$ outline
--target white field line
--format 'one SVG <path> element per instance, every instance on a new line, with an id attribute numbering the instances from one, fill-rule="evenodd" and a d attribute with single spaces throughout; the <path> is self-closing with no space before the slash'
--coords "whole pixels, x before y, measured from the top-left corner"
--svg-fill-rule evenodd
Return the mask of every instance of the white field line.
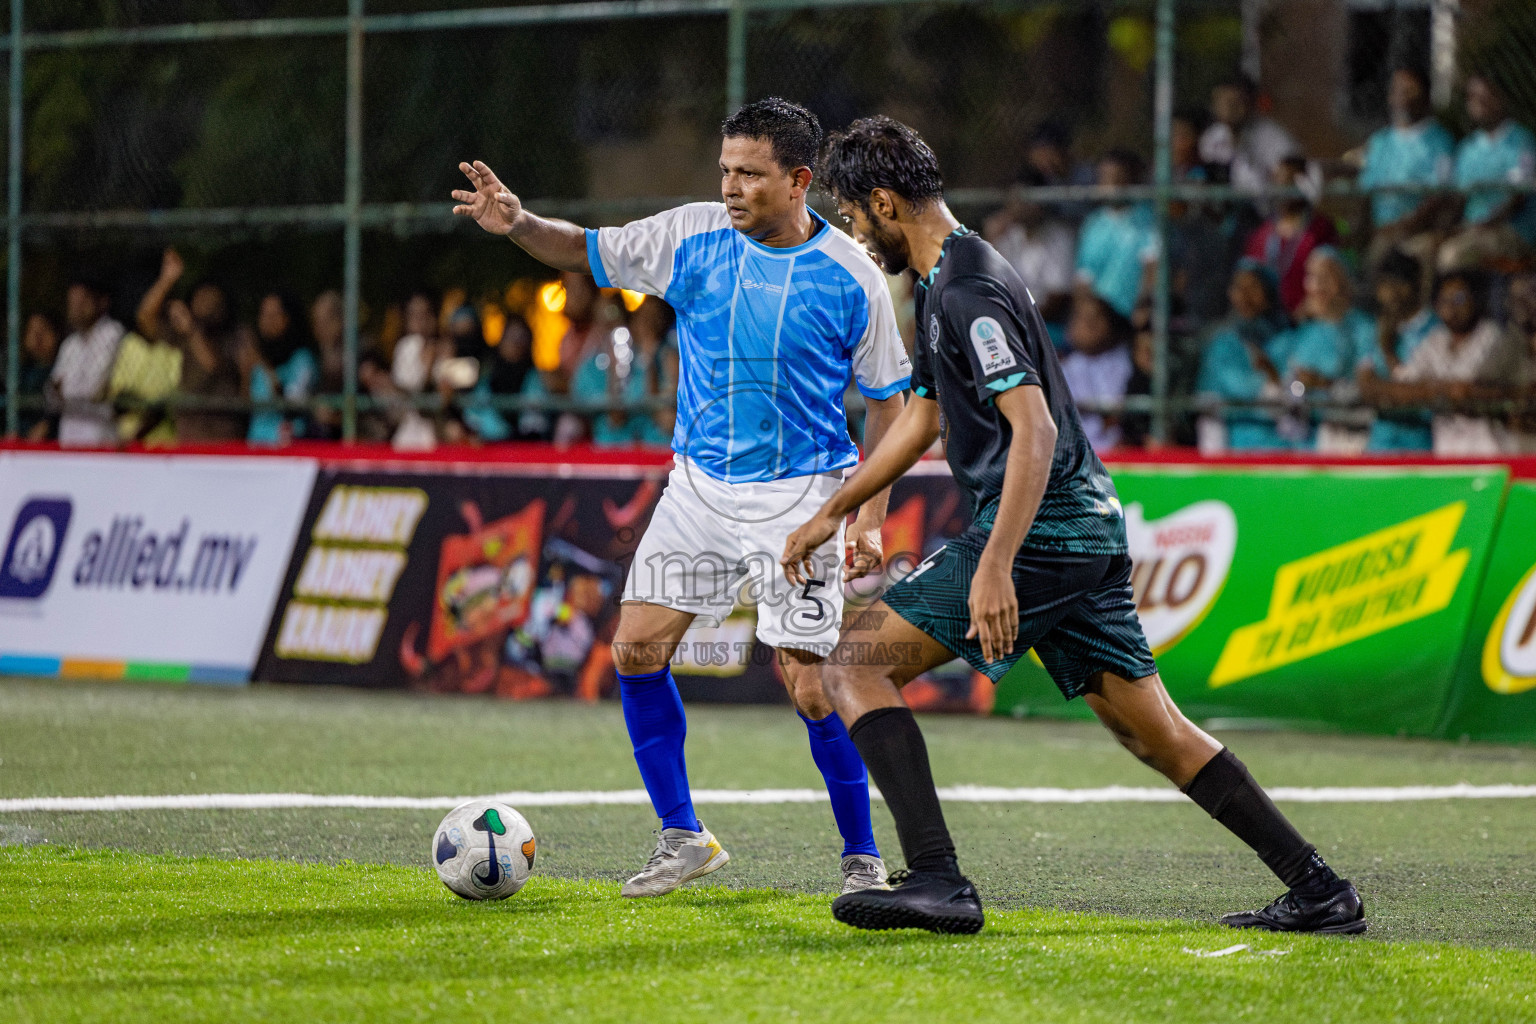
<path id="1" fill-rule="evenodd" d="M 229 809 L 236 810 L 315 808 L 447 810 L 474 799 L 493 799 L 518 807 L 625 805 L 648 806 L 645 790 L 507 792 L 480 797 L 460 796 L 418 797 L 278 793 L 9 798 L 0 800 L 0 812 L 66 812 Z M 1463 783 L 1443 786 L 1276 788 L 1269 791 L 1275 800 L 1308 803 L 1372 803 L 1456 799 L 1505 799 L 1536 798 L 1536 785 L 1474 785 Z M 1111 786 L 1099 788 L 1012 788 L 977 786 L 941 787 L 938 795 L 948 802 L 1065 804 L 1130 803 L 1179 803 L 1186 800 L 1182 793 L 1169 788 Z M 692 792 L 694 804 L 771 804 L 816 803 L 828 800 L 824 789 L 724 790 L 699 789 Z"/>

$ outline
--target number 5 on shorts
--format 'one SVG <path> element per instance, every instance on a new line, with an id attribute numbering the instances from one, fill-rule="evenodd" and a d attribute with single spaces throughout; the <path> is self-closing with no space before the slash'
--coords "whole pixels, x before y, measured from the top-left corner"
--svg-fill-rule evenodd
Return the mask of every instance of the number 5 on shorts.
<path id="1" fill-rule="evenodd" d="M 809 600 L 815 607 L 815 611 L 803 610 L 799 613 L 811 620 L 818 622 L 824 621 L 827 616 L 826 605 L 822 600 L 811 593 L 812 589 L 826 587 L 826 581 L 814 579 L 807 579 L 802 592 L 799 596 L 803 600 Z"/>

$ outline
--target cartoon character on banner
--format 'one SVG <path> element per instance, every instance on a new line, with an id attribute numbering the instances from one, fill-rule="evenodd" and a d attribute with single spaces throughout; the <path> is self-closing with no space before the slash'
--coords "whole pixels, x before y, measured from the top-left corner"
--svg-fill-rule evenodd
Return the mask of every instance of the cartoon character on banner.
<path id="1" fill-rule="evenodd" d="M 617 564 L 600 558 L 561 538 L 550 538 L 543 549 L 545 570 L 523 625 L 507 635 L 504 646 L 505 695 L 520 699 L 560 692 L 589 702 L 599 699 L 614 684 L 611 645 L 614 625 L 613 600 L 622 582 L 623 570 Z"/>
<path id="2" fill-rule="evenodd" d="M 627 564 L 661 489 L 659 479 L 648 477 L 640 481 L 630 499 L 621 505 L 609 495 L 600 502 L 604 525 L 583 531 L 575 495 L 568 496 L 550 522 L 543 557 L 545 569 L 525 623 L 506 637 L 498 694 L 520 700 L 559 692 L 591 703 L 611 693 L 616 685 L 611 644 L 617 625 L 617 606 Z M 576 537 L 607 554 L 605 558 L 573 542 Z M 605 545 L 597 543 L 600 534 L 607 537 Z"/>
<path id="3" fill-rule="evenodd" d="M 466 501 L 459 506 L 469 533 L 444 537 L 441 547 L 425 658 L 416 649 L 420 623 L 411 622 L 401 640 L 400 659 L 405 672 L 430 690 L 484 693 L 498 685 L 501 649 L 507 634 L 526 620 L 538 572 L 538 558 L 546 504 L 536 499 L 521 511 L 486 524 L 476 502 Z"/>

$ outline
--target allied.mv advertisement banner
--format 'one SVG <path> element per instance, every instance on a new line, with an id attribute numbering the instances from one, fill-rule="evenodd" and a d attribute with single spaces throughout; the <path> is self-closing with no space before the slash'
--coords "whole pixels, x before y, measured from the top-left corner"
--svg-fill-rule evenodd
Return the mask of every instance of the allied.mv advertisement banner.
<path id="1" fill-rule="evenodd" d="M 78 454 L 0 451 L 0 528 L 5 531 L 0 557 L 0 673 L 243 683 L 250 677 L 317 469 L 315 460 L 296 458 Z"/>

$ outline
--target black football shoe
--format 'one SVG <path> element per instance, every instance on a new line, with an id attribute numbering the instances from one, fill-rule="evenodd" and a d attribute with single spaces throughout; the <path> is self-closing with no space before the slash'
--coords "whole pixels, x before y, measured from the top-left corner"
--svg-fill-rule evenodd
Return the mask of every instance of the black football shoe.
<path id="1" fill-rule="evenodd" d="M 1220 922 L 1234 928 L 1286 932 L 1306 932 L 1324 934 L 1360 934 L 1367 931 L 1363 903 L 1355 887 L 1347 879 L 1336 879 L 1331 886 L 1316 892 L 1299 889 L 1290 890 L 1263 909 L 1224 915 Z"/>
<path id="2" fill-rule="evenodd" d="M 889 876 L 890 889 L 866 889 L 839 896 L 832 904 L 833 915 L 838 921 L 860 929 L 873 930 L 916 928 L 947 934 L 974 934 L 982 929 L 984 921 L 983 911 L 975 887 L 965 878 L 957 874 L 898 871 Z"/>

